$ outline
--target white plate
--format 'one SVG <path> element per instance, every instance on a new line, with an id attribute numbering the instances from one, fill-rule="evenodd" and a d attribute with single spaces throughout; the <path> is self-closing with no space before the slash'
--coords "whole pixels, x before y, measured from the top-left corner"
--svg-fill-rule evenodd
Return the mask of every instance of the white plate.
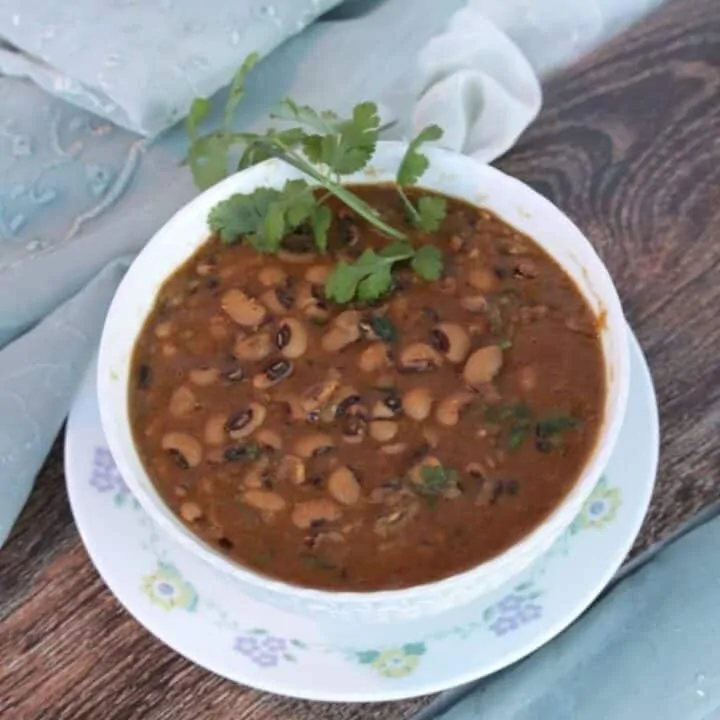
<path id="1" fill-rule="evenodd" d="M 129 494 L 108 451 L 99 418 L 94 379 L 95 366 L 89 370 L 70 415 L 66 439 L 66 475 L 72 511 L 89 555 L 109 588 L 134 617 L 158 638 L 193 662 L 237 682 L 271 692 L 308 699 L 339 701 L 381 701 L 411 697 L 435 692 L 480 678 L 524 657 L 562 631 L 595 599 L 623 561 L 642 523 L 653 488 L 658 458 L 658 413 L 650 376 L 637 341 L 633 338 L 630 400 L 621 435 L 605 474 L 579 516 L 550 551 L 513 582 L 463 608 L 418 621 L 375 626 L 362 626 L 289 614 L 244 596 L 233 582 L 164 537 Z"/>

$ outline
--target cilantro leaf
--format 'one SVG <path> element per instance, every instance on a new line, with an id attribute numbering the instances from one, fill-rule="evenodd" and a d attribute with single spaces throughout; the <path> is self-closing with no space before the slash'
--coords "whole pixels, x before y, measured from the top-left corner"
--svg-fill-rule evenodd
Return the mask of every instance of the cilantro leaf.
<path id="1" fill-rule="evenodd" d="M 198 138 L 191 145 L 186 160 L 190 167 L 196 185 L 201 189 L 207 189 L 227 176 L 227 169 L 229 142 L 225 138 L 209 136 Z"/>
<path id="2" fill-rule="evenodd" d="M 339 117 L 335 112 L 327 110 L 319 112 L 308 106 L 300 106 L 289 98 L 285 98 L 270 115 L 271 118 L 283 120 L 291 120 L 297 122 L 310 128 L 318 133 L 327 134 L 336 132 L 340 121 Z"/>
<path id="3" fill-rule="evenodd" d="M 436 466 L 426 465 L 421 468 L 419 475 L 420 482 L 413 482 L 413 488 L 422 495 L 439 495 L 457 486 L 458 474 L 456 470 L 437 465 Z"/>
<path id="4" fill-rule="evenodd" d="M 422 278 L 430 281 L 438 279 L 442 273 L 443 267 L 443 260 L 441 251 L 436 247 L 432 245 L 424 245 L 416 251 L 411 261 L 411 267 Z"/>
<path id="5" fill-rule="evenodd" d="M 357 296 L 360 301 L 373 301 L 379 298 L 389 290 L 392 284 L 392 280 L 391 265 L 390 264 L 380 265 L 362 280 L 359 283 L 357 289 Z"/>
<path id="6" fill-rule="evenodd" d="M 333 269 L 327 279 L 325 285 L 325 296 L 342 304 L 349 302 L 355 295 L 359 281 L 363 278 L 363 273 L 358 271 L 358 268 L 344 261 L 340 261 Z"/>
<path id="7" fill-rule="evenodd" d="M 444 133 L 438 125 L 431 125 L 423 129 L 410 143 L 398 169 L 396 177 L 399 193 L 407 212 L 408 217 L 414 226 L 425 232 L 433 232 L 438 229 L 447 212 L 447 202 L 443 197 L 424 196 L 419 199 L 416 207 L 409 198 L 403 188 L 415 185 L 430 165 L 427 157 L 420 152 L 419 147 L 424 143 L 439 140 Z"/>
<path id="8" fill-rule="evenodd" d="M 224 112 L 224 126 L 226 133 L 231 130 L 233 116 L 238 106 L 244 95 L 244 90 L 245 80 L 260 58 L 258 52 L 253 52 L 248 55 L 234 76 L 229 91 L 229 93 Z"/>
<path id="9" fill-rule="evenodd" d="M 257 188 L 253 193 L 245 195 L 241 194 L 235 194 L 213 207 L 208 216 L 208 223 L 211 230 L 219 235 L 222 241 L 228 244 L 237 241 L 240 237 L 256 233 L 260 227 L 268 211 L 270 204 L 280 195 L 278 190 L 267 188 Z"/>
<path id="10" fill-rule="evenodd" d="M 323 254 L 327 251 L 327 234 L 332 222 L 332 214 L 329 208 L 318 204 L 312 211 L 310 215 L 310 222 L 314 236 L 316 245 Z"/>
<path id="11" fill-rule="evenodd" d="M 310 186 L 303 180 L 292 180 L 287 182 L 281 190 L 261 187 L 248 194 L 236 194 L 215 206 L 209 214 L 208 221 L 212 231 L 218 233 L 224 243 L 232 243 L 245 236 L 257 250 L 263 252 L 275 252 L 280 248 L 283 238 L 290 232 L 311 219 L 317 208 L 317 202 Z"/>
<path id="12" fill-rule="evenodd" d="M 354 108 L 352 118 L 340 122 L 335 115 L 331 120 L 321 117 L 316 125 L 324 123 L 328 129 L 325 135 L 308 135 L 303 142 L 303 150 L 310 161 L 319 164 L 323 164 L 338 175 L 350 174 L 358 171 L 365 167 L 374 153 L 379 134 L 380 120 L 375 102 L 364 102 Z"/>
<path id="13" fill-rule="evenodd" d="M 277 145 L 289 149 L 298 147 L 306 136 L 304 131 L 300 128 L 292 128 L 281 131 L 270 129 L 264 135 L 259 136 L 247 144 L 236 169 L 241 170 L 257 164 L 277 155 Z"/>
<path id="14" fill-rule="evenodd" d="M 198 135 L 198 128 L 207 117 L 211 108 L 211 103 L 208 98 L 198 97 L 193 100 L 185 124 L 187 133 L 191 141 L 195 140 Z"/>
<path id="15" fill-rule="evenodd" d="M 423 196 L 419 198 L 417 205 L 418 216 L 417 227 L 425 232 L 434 232 L 438 230 L 447 213 L 447 202 L 445 198 L 437 196 Z"/>
<path id="16" fill-rule="evenodd" d="M 396 182 L 401 187 L 407 187 L 415 184 L 428 168 L 429 163 L 425 155 L 421 154 L 418 150 L 419 146 L 426 142 L 438 141 L 443 135 L 442 129 L 436 125 L 430 125 L 423 129 L 410 143 L 397 172 Z"/>
<path id="17" fill-rule="evenodd" d="M 360 257 L 353 263 L 342 262 L 337 265 L 330 274 L 326 282 L 325 291 L 327 297 L 339 303 L 345 303 L 357 296 L 359 300 L 367 302 L 377 299 L 390 290 L 392 283 L 392 266 L 397 262 L 409 259 L 413 256 L 414 251 L 408 243 L 398 242 L 385 247 L 378 253 L 371 249 L 366 249 Z"/>

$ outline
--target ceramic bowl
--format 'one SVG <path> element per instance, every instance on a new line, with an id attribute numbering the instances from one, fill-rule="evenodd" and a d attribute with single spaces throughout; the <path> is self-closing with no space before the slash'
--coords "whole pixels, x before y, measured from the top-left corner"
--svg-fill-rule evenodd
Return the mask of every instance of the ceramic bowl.
<path id="1" fill-rule="evenodd" d="M 274 159 L 235 174 L 198 196 L 174 215 L 147 244 L 127 273 L 114 298 L 104 328 L 99 355 L 98 386 L 102 423 L 112 454 L 129 488 L 157 525 L 176 542 L 230 577 L 252 596 L 296 612 L 329 615 L 355 622 L 388 622 L 411 619 L 461 606 L 499 586 L 541 556 L 570 524 L 597 483 L 616 442 L 625 410 L 629 385 L 629 357 L 627 327 L 616 290 L 607 271 L 587 239 L 559 209 L 523 183 L 461 154 L 435 149 L 428 152 L 430 166 L 420 185 L 489 209 L 543 247 L 572 278 L 598 318 L 602 318 L 601 340 L 605 363 L 607 393 L 599 439 L 575 485 L 544 522 L 503 553 L 471 569 L 442 580 L 405 589 L 363 593 L 320 590 L 298 587 L 264 576 L 235 563 L 188 530 L 158 495 L 134 447 L 129 419 L 128 395 L 133 347 L 163 282 L 208 239 L 207 213 L 215 204 L 236 192 L 248 192 L 261 185 L 280 186 L 288 179 L 300 176 L 297 171 Z M 347 181 L 373 183 L 392 180 L 406 147 L 402 143 L 380 142 L 370 165 Z"/>

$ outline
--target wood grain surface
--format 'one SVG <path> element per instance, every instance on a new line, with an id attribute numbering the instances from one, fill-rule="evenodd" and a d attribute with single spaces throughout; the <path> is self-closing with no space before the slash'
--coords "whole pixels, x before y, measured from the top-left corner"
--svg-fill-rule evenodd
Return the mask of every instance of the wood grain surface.
<path id="1" fill-rule="evenodd" d="M 590 237 L 616 279 L 630 321 L 649 359 L 658 392 L 662 425 L 661 471 L 651 510 L 639 541 L 639 547 L 664 536 L 720 494 L 720 175 L 720 2 L 716 0 L 676 0 L 547 84 L 543 113 L 517 147 L 498 165 L 528 182 L 566 211 Z M 188 663 L 153 638 L 122 609 L 100 580 L 83 549 L 69 511 L 62 474 L 62 445 L 58 440 L 8 545 L 0 553 L 0 715 L 6 720 L 159 719 L 188 720 L 291 718 L 295 720 L 409 718 L 427 699 L 372 705 L 336 705 L 295 701 L 236 686 Z"/>

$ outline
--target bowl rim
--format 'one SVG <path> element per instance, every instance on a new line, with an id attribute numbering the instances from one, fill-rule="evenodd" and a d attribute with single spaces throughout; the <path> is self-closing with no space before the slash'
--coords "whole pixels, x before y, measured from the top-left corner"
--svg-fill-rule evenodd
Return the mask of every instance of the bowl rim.
<path id="1" fill-rule="evenodd" d="M 605 467 L 618 438 L 628 398 L 630 358 L 626 323 L 617 291 L 608 271 L 585 234 L 557 207 L 527 184 L 493 167 L 460 153 L 439 148 L 430 148 L 427 152 L 431 161 L 452 162 L 466 172 L 484 172 L 526 197 L 532 195 L 535 204 L 554 214 L 559 222 L 584 245 L 583 252 L 593 266 L 586 269 L 583 261 L 583 271 L 596 277 L 603 288 L 602 305 L 611 333 L 618 333 L 617 360 L 612 374 L 617 380 L 615 402 L 608 417 L 607 396 L 604 418 L 592 453 L 580 472 L 573 486 L 543 520 L 520 539 L 496 555 L 468 569 L 440 579 L 399 589 L 368 591 L 352 591 L 321 589 L 296 585 L 257 572 L 228 558 L 187 528 L 157 494 L 152 496 L 136 477 L 127 460 L 127 454 L 131 454 L 149 486 L 153 484 L 129 432 L 131 443 L 125 443 L 118 433 L 118 418 L 129 428 L 128 395 L 130 372 L 119 378 L 111 366 L 107 341 L 116 325 L 122 325 L 125 317 L 125 297 L 133 275 L 142 271 L 143 258 L 148 248 L 159 238 L 182 229 L 183 223 L 206 206 L 211 206 L 235 192 L 239 176 L 277 167 L 279 161 L 271 159 L 230 176 L 198 195 L 180 208 L 155 232 L 135 259 L 116 291 L 105 320 L 99 350 L 97 380 L 100 413 L 103 430 L 120 473 L 136 499 L 153 520 L 179 544 L 221 572 L 258 589 L 309 603 L 357 604 L 403 604 L 430 594 L 434 596 L 460 583 L 465 584 L 503 567 L 511 555 L 519 555 L 537 545 L 538 537 L 570 506 L 583 502 L 589 495 Z M 379 152 L 403 152 L 408 143 L 381 140 L 363 178 L 352 177 L 343 182 L 372 185 L 385 182 L 374 177 L 373 162 Z M 185 259 L 163 271 L 161 284 L 208 239 L 209 233 L 194 242 Z M 110 401 L 114 393 L 104 391 L 108 383 L 122 381 L 124 408 Z M 568 273 L 567 265 L 543 245 L 543 249 Z M 609 359 L 603 349 L 604 365 L 608 376 Z M 129 354 L 130 358 L 138 335 L 134 332 Z M 147 312 L 138 323 L 138 332 L 143 328 Z M 431 188 L 445 193 L 437 182 Z M 566 528 L 572 520 L 571 516 L 561 527 Z M 154 296 L 147 313 L 154 307 Z M 417 187 L 427 187 L 421 180 Z"/>

